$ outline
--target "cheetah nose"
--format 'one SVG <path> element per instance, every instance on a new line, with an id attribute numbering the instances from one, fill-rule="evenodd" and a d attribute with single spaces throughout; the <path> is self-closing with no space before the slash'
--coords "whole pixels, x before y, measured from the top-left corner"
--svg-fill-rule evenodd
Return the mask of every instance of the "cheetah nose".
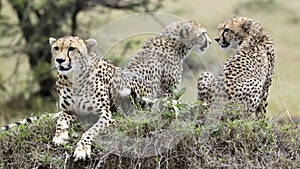
<path id="1" fill-rule="evenodd" d="M 215 41 L 218 42 L 220 41 L 220 38 L 215 38 Z"/>
<path id="2" fill-rule="evenodd" d="M 58 62 L 60 64 L 64 62 L 66 60 L 61 58 L 57 58 L 55 59 L 57 63 Z"/>

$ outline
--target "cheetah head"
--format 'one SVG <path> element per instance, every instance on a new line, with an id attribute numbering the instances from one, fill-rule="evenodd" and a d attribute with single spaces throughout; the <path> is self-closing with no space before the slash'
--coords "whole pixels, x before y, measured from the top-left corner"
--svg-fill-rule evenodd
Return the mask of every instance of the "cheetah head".
<path id="1" fill-rule="evenodd" d="M 219 24 L 218 28 L 218 32 L 215 38 L 215 41 L 219 44 L 222 49 L 237 48 L 241 45 L 244 40 L 249 36 L 249 33 L 252 28 L 252 26 L 253 20 L 245 17 L 236 17 L 236 16 L 227 19 L 223 22 Z"/>
<path id="2" fill-rule="evenodd" d="M 68 36 L 57 39 L 53 38 L 49 38 L 49 42 L 51 46 L 52 60 L 52 62 L 57 69 L 60 74 L 67 74 L 73 70 L 76 65 L 76 64 L 80 58 L 81 57 L 87 56 L 92 49 L 96 46 L 97 42 L 93 39 L 83 40 L 78 37 L 77 37 Z"/>
<path id="3" fill-rule="evenodd" d="M 187 20 L 189 21 L 184 21 L 180 24 L 179 35 L 180 41 L 190 46 L 192 50 L 193 50 L 200 54 L 204 53 L 211 43 L 211 41 L 207 34 L 207 32 L 206 28 L 196 22 L 192 20 Z"/>

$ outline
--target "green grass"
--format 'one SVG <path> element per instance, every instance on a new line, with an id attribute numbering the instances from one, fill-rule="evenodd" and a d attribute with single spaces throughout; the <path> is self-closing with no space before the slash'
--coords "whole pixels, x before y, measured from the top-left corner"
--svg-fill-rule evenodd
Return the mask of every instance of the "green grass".
<path id="1" fill-rule="evenodd" d="M 236 167 L 241 168 L 300 168 L 300 127 L 294 124 L 281 122 L 272 118 L 259 118 L 243 113 L 240 106 L 230 106 L 218 115 L 219 120 L 209 123 L 213 116 L 199 103 L 190 103 L 182 101 L 180 96 L 176 101 L 169 98 L 158 101 L 152 109 L 136 110 L 123 117 L 120 112 L 114 114 L 116 123 L 98 137 L 96 137 L 92 147 L 92 157 L 85 162 L 81 161 L 75 162 L 72 156 L 76 145 L 80 137 L 71 137 L 70 142 L 64 146 L 55 146 L 52 142 L 52 138 L 55 131 L 55 120 L 49 117 L 45 117 L 25 126 L 22 125 L 9 131 L 0 131 L 0 167 L 5 168 L 114 168 L 120 167 L 125 168 L 157 168 L 232 168 Z M 77 127 L 72 127 L 70 134 L 78 133 L 82 134 L 83 130 Z"/>

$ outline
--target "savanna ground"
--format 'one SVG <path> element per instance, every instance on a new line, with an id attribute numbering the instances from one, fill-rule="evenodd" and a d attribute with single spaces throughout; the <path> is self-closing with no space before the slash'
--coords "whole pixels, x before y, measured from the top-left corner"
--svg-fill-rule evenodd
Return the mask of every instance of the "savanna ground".
<path id="1" fill-rule="evenodd" d="M 32 124 L 22 125 L 9 131 L 0 131 L 0 168 L 84 168 L 88 169 L 95 168 L 137 168 L 146 169 L 169 168 L 175 169 L 190 168 L 300 168 L 300 127 L 289 123 L 282 123 L 276 119 L 268 118 L 257 119 L 257 117 L 246 115 L 238 105 L 228 104 L 232 105 L 215 116 L 208 114 L 200 103 L 188 104 L 181 101 L 180 91 L 175 99 L 164 99 L 155 104 L 155 108 L 136 111 L 126 117 L 117 113 L 113 115 L 116 121 L 111 129 L 107 129 L 106 132 L 95 138 L 92 148 L 91 158 L 86 161 L 74 161 L 72 155 L 79 139 L 78 135 L 84 131 L 76 125 L 71 128 L 71 142 L 63 146 L 55 146 L 51 141 L 55 128 L 55 120 L 48 115 Z"/>
<path id="2" fill-rule="evenodd" d="M 164 5 L 158 12 L 168 13 L 177 16 L 196 20 L 207 28 L 209 36 L 213 39 L 218 23 L 230 16 L 237 15 L 250 17 L 260 21 L 274 40 L 276 52 L 276 69 L 273 83 L 270 94 L 268 112 L 267 116 L 271 119 L 246 119 L 223 121 L 215 126 L 217 130 L 211 133 L 206 139 L 202 140 L 203 136 L 202 131 L 204 127 L 199 128 L 198 121 L 192 123 L 187 129 L 187 134 L 176 147 L 165 152 L 156 154 L 155 158 L 145 159 L 129 159 L 104 151 L 96 151 L 94 155 L 95 159 L 84 164 L 72 163 L 67 157 L 73 154 L 76 139 L 71 141 L 74 146 L 55 147 L 50 143 L 54 128 L 54 121 L 48 120 L 50 124 L 39 123 L 40 127 L 35 125 L 19 129 L 22 135 L 16 134 L 1 133 L 1 145 L 5 147 L 2 151 L 4 157 L 11 160 L 16 159 L 19 163 L 14 164 L 15 166 L 5 166 L 0 162 L 4 167 L 16 168 L 17 164 L 25 168 L 32 166 L 43 168 L 65 168 L 71 168 L 77 165 L 88 168 L 95 167 L 103 161 L 111 160 L 110 164 L 114 163 L 124 168 L 140 168 L 153 168 L 157 167 L 172 168 L 190 167 L 195 168 L 219 167 L 232 168 L 249 168 L 253 166 L 260 168 L 270 167 L 275 168 L 299 168 L 299 129 L 295 124 L 300 120 L 300 97 L 298 68 L 300 55 L 300 37 L 296 35 L 299 33 L 300 15 L 298 0 L 281 1 L 263 0 L 244 1 L 232 0 L 223 1 L 213 0 L 208 1 L 204 0 L 198 1 L 193 0 L 181 1 L 164 1 Z M 4 83 L 6 91 L 0 90 L 0 102 L 7 104 L 1 105 L 0 115 L 1 119 L 0 124 L 3 125 L 20 118 L 43 112 L 57 112 L 55 101 L 42 98 L 31 98 L 25 92 L 39 87 L 33 83 L 24 83 L 32 81 L 34 74 L 29 70 L 28 61 L 25 56 L 10 56 L 8 57 L 0 57 L 0 75 L 2 80 L 9 80 L 9 83 Z M 186 70 L 183 76 L 182 87 L 188 88 L 182 98 L 191 108 L 196 99 L 196 81 L 198 74 L 206 69 L 215 71 L 232 51 L 224 52 L 214 42 L 204 56 L 198 56 L 192 53 L 186 60 Z M 123 41 L 113 47 L 105 57 L 119 63 L 125 62 L 140 46 L 143 41 L 152 35 L 145 35 L 132 38 L 131 48 L 124 50 L 124 46 L 128 45 L 127 41 Z M 125 15 L 133 14 L 131 12 L 111 11 L 100 16 L 96 13 L 87 11 L 80 14 L 81 23 L 85 21 L 84 17 L 90 16 L 96 19 L 87 31 L 92 36 L 102 26 Z M 148 126 L 139 128 L 142 132 L 148 128 L 152 130 L 161 127 L 156 123 L 143 122 L 139 121 L 132 125 L 125 121 L 120 120 L 116 127 L 128 129 L 133 126 Z M 22 92 L 26 98 L 33 101 L 29 103 L 15 97 L 11 103 L 6 101 Z M 11 20 L 15 18 L 9 7 L 1 11 L 11 16 Z M 147 159 L 151 162 L 144 163 Z"/>

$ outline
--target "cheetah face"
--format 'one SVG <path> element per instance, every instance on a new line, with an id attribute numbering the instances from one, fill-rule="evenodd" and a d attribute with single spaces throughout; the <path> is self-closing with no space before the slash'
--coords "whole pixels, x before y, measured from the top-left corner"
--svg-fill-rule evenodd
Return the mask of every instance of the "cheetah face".
<path id="1" fill-rule="evenodd" d="M 208 49 L 210 44 L 211 44 L 211 41 L 207 34 L 206 30 L 201 33 L 202 34 L 197 35 L 193 42 L 194 43 L 193 50 L 200 54 L 202 54 Z"/>
<path id="2" fill-rule="evenodd" d="M 200 54 L 204 53 L 209 47 L 209 46 L 211 43 L 211 41 L 207 34 L 207 30 L 201 25 L 192 20 L 190 20 L 185 23 L 182 26 L 179 33 L 179 37 L 180 37 L 182 42 L 188 45 L 191 45 L 190 48 Z"/>
<path id="3" fill-rule="evenodd" d="M 244 39 L 248 36 L 250 28 L 251 28 L 251 21 L 244 17 L 233 17 L 226 20 L 218 26 L 218 32 L 215 38 L 215 41 L 219 44 L 222 49 L 237 48 L 240 46 Z"/>
<path id="4" fill-rule="evenodd" d="M 49 42 L 51 46 L 52 59 L 53 65 L 57 68 L 59 73 L 62 74 L 67 74 L 71 72 L 78 63 L 78 60 L 83 57 L 88 55 L 88 53 L 97 43 L 94 39 L 84 40 L 81 39 L 77 37 L 66 36 L 58 39 L 57 40 L 53 38 L 49 38 Z"/>

